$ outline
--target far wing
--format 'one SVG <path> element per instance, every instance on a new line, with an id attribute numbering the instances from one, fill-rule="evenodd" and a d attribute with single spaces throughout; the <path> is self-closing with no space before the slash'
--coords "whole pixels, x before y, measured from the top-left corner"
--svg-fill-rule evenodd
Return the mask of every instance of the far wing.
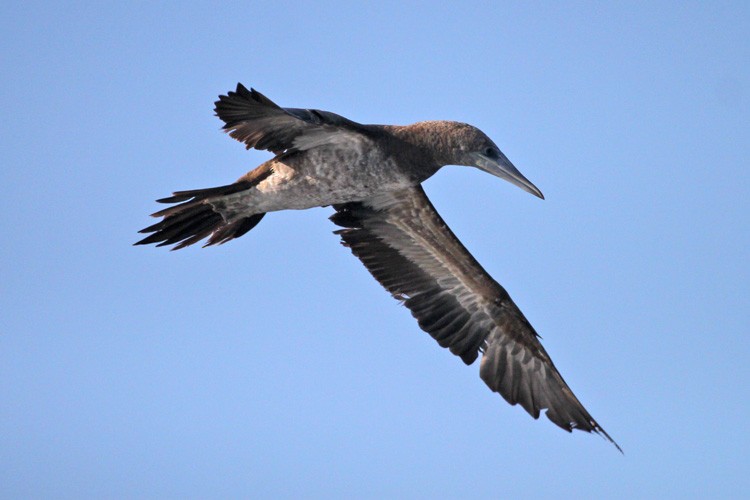
<path id="1" fill-rule="evenodd" d="M 236 91 L 221 95 L 215 103 L 215 114 L 225 122 L 224 130 L 232 137 L 246 144 L 247 149 L 269 150 L 276 154 L 280 154 L 286 151 L 304 150 L 324 144 L 346 142 L 361 134 L 364 129 L 362 125 L 330 112 L 323 111 L 280 107 L 256 90 L 249 90 L 238 82 Z"/>
<path id="2" fill-rule="evenodd" d="M 336 232 L 376 279 L 395 297 L 411 310 L 420 327 L 467 364 L 473 363 L 482 351 L 480 376 L 492 390 L 499 393 L 512 405 L 519 404 L 536 419 L 544 408 L 550 420 L 567 431 L 574 429 L 599 433 L 618 446 L 585 409 L 562 378 L 539 341 L 537 334 L 507 293 L 480 265 L 453 234 L 431 204 L 420 186 L 368 200 L 336 206 L 337 213 L 331 217 L 333 222 L 345 228 Z"/>

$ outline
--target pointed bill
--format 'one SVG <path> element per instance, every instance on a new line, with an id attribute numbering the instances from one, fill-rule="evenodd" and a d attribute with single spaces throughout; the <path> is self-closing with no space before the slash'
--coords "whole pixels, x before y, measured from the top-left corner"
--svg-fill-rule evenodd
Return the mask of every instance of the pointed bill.
<path id="1" fill-rule="evenodd" d="M 518 170 L 502 152 L 498 151 L 499 154 L 497 158 L 491 158 L 485 155 L 477 153 L 475 166 L 479 169 L 501 178 L 538 197 L 544 199 L 542 192 Z"/>

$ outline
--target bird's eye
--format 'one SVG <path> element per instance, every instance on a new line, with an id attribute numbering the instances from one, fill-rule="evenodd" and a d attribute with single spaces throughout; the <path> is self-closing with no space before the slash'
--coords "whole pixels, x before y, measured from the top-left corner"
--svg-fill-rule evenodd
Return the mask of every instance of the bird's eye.
<path id="1" fill-rule="evenodd" d="M 491 147 L 489 147 L 484 150 L 484 155 L 490 158 L 496 158 L 499 156 L 497 150 Z"/>

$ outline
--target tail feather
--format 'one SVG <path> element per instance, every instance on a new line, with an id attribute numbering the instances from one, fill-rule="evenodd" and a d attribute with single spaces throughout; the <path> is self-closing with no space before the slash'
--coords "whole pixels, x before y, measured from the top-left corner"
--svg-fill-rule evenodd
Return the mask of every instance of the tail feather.
<path id="1" fill-rule="evenodd" d="M 194 198 L 200 200 L 215 196 L 223 196 L 235 193 L 249 189 L 259 181 L 254 179 L 252 180 L 241 180 L 232 184 L 211 188 L 188 190 L 174 192 L 172 196 L 156 200 L 158 203 L 178 203 L 190 200 Z"/>
<path id="2" fill-rule="evenodd" d="M 200 233 L 209 228 L 214 229 L 221 226 L 223 220 L 220 215 L 214 212 L 209 208 L 195 218 L 159 231 L 159 237 L 163 241 L 156 246 L 166 246 L 174 244 Z"/>
<path id="3" fill-rule="evenodd" d="M 214 231 L 211 237 L 208 241 L 205 246 L 209 246 L 217 244 L 222 244 L 232 239 L 238 238 L 246 233 L 258 224 L 265 214 L 266 213 L 260 213 L 252 216 L 237 220 Z"/>
<path id="4" fill-rule="evenodd" d="M 243 235 L 259 223 L 265 213 L 254 214 L 227 222 L 224 217 L 211 202 L 211 199 L 235 193 L 253 187 L 251 182 L 241 181 L 231 185 L 205 189 L 174 192 L 173 196 L 157 200 L 163 203 L 179 203 L 151 215 L 155 217 L 163 217 L 161 221 L 138 231 L 142 233 L 151 233 L 134 245 L 155 244 L 161 246 L 175 245 L 171 250 L 177 250 L 191 245 L 205 238 L 209 238 L 205 246 L 221 244 Z"/>
<path id="5" fill-rule="evenodd" d="M 159 212 L 151 215 L 154 217 L 162 217 L 168 215 L 169 223 L 165 225 L 166 220 L 154 224 L 139 231 L 139 233 L 151 233 L 163 228 L 177 224 L 195 216 L 195 209 L 200 210 L 202 205 L 198 204 L 191 209 L 183 204 L 183 205 L 176 207 L 169 207 L 176 209 L 170 214 L 163 214 Z"/>
<path id="6" fill-rule="evenodd" d="M 169 218 L 173 216 L 183 215 L 187 215 L 187 209 L 196 207 L 200 207 L 203 203 L 200 201 L 191 200 L 177 205 L 166 208 L 151 214 L 152 217 L 160 217 Z M 145 228 L 142 232 L 146 232 Z"/>

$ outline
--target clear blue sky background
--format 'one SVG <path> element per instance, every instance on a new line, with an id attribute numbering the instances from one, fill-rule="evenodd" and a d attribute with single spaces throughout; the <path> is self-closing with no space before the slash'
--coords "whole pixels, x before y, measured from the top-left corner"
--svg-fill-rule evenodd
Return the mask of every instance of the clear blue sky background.
<path id="1" fill-rule="evenodd" d="M 739 2 L 540 3 L 378 4 L 362 7 L 349 2 L 85 3 L 4 2 L 0 8 L 0 155 L 0 220 L 5 242 L 0 246 L 0 497 L 228 497 L 641 497 L 740 496 L 750 489 L 748 448 L 750 224 L 750 3 Z M 492 275 L 506 287 L 544 339 L 545 346 L 579 398 L 625 450 L 624 456 L 597 436 L 564 433 L 544 418 L 536 421 L 485 388 L 477 372 L 437 346 L 337 241 L 326 209 L 270 214 L 249 235 L 218 248 L 170 251 L 131 246 L 158 206 L 152 201 L 175 190 L 223 185 L 268 158 L 222 135 L 212 102 L 239 81 L 258 89 L 284 106 L 324 108 L 366 123 L 407 123 L 427 119 L 456 119 L 480 126 L 548 197 L 545 202 L 477 170 L 449 166 L 425 184 L 426 192 L 457 235 Z"/>

